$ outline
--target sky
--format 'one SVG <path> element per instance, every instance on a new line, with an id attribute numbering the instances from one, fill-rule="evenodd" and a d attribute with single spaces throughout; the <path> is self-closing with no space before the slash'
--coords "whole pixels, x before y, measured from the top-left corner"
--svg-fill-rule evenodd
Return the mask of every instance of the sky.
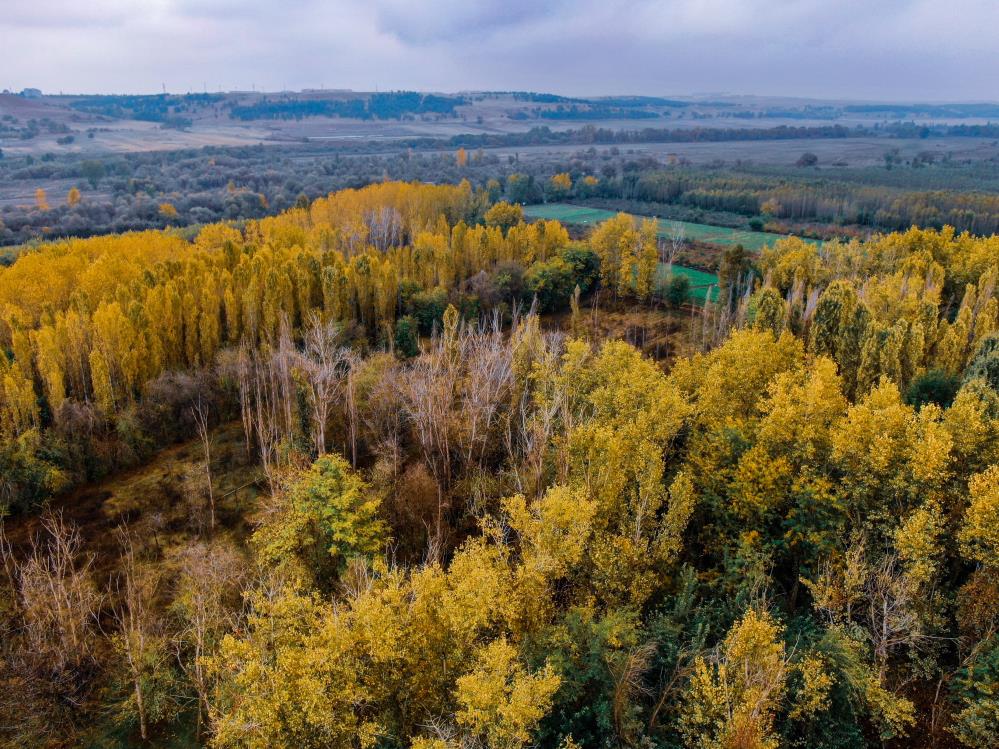
<path id="1" fill-rule="evenodd" d="M 897 101 L 999 101 L 999 0 L 453 0 L 0 0 L 0 89 L 40 88 L 47 93 L 142 93 L 255 89 L 350 88 L 356 90 L 531 90 L 573 95 L 629 94 L 670 95 L 713 93 Z"/>

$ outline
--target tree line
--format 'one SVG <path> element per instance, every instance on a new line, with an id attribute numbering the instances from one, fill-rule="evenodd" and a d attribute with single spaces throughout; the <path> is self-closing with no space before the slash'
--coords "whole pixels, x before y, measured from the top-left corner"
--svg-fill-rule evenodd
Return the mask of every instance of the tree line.
<path id="1" fill-rule="evenodd" d="M 913 225 L 989 234 L 999 226 L 994 170 L 990 163 L 965 164 L 925 154 L 891 168 L 843 168 L 821 163 L 818 170 L 741 164 L 694 167 L 675 155 L 664 161 L 619 146 L 582 148 L 573 154 L 548 153 L 527 159 L 464 147 L 429 153 L 396 149 L 397 153 L 353 153 L 358 145 L 330 148 L 321 146 L 222 148 L 87 158 L 49 155 L 41 158 L 0 159 L 0 188 L 43 194 L 23 205 L 6 204 L 0 212 L 0 243 L 11 245 L 46 239 L 259 218 L 306 203 L 335 189 L 354 188 L 388 179 L 453 183 L 466 179 L 493 196 L 521 203 L 562 200 L 615 202 L 612 207 L 651 215 L 744 228 L 770 228 L 780 233 L 808 233 L 822 237 L 882 230 L 904 230 Z M 568 182 L 552 180 L 557 175 L 568 175 Z"/>

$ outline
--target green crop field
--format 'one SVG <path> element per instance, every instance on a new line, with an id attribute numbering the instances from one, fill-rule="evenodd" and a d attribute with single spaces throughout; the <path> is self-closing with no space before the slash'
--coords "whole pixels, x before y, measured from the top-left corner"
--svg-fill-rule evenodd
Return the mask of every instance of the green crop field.
<path id="1" fill-rule="evenodd" d="M 710 289 L 712 302 L 717 299 L 718 289 L 718 277 L 714 274 L 691 268 L 680 266 L 674 264 L 672 268 L 672 274 L 688 276 L 691 284 L 689 295 L 690 302 L 703 303 Z M 668 279 L 667 267 L 660 263 L 657 284 L 661 289 Z"/>
<path id="2" fill-rule="evenodd" d="M 671 234 L 673 223 L 682 226 L 686 239 L 723 246 L 741 244 L 750 251 L 757 252 L 784 236 L 776 233 L 750 231 L 697 223 L 660 219 L 660 236 L 667 236 Z M 524 211 L 526 217 L 538 219 L 555 219 L 567 224 L 594 225 L 613 217 L 616 213 L 607 210 L 559 203 L 550 203 L 525 206 Z M 822 244 L 817 240 L 805 239 L 809 243 Z"/>

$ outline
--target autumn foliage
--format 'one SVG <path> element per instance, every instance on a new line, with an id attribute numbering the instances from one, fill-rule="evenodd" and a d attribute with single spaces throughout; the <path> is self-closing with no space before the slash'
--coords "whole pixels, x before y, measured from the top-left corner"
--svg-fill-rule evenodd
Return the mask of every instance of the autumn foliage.
<path id="1" fill-rule="evenodd" d="M 734 748 L 994 745 L 999 671 L 999 424 L 997 240 L 926 229 L 819 247 L 792 239 L 731 267 L 725 297 L 690 313 L 684 351 L 667 369 L 627 342 L 601 339 L 582 307 L 658 305 L 662 252 L 654 225 L 622 214 L 575 242 L 558 222 L 524 223 L 519 209 L 469 187 L 388 183 L 342 192 L 244 227 L 209 225 L 190 242 L 170 231 L 131 234 L 43 245 L 0 272 L 3 500 L 24 519 L 58 502 L 65 487 L 141 459 L 145 443 L 196 437 L 200 458 L 165 508 L 119 507 L 115 558 L 99 557 L 65 517 L 47 508 L 33 542 L 2 543 L 7 574 L 3 682 L 38 718 L 18 723 L 14 702 L 1 699 L 4 738 L 27 744 L 98 743 L 113 734 L 165 746 L 179 730 L 214 747 L 414 747 L 428 749 L 613 746 Z M 230 425 L 261 496 L 239 507 L 213 489 L 226 466 L 212 449 L 216 425 Z M 556 309 L 572 306 L 571 334 L 537 312 Z"/>

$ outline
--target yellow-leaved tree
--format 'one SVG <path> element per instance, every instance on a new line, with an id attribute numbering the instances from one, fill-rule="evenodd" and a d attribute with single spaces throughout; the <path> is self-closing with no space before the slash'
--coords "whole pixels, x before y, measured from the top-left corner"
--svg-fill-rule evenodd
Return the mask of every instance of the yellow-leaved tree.
<path id="1" fill-rule="evenodd" d="M 769 614 L 751 609 L 732 627 L 713 658 L 697 658 L 693 676 L 685 696 L 680 719 L 680 730 L 688 745 L 709 749 L 777 749 L 780 740 L 773 730 L 774 718 L 783 698 L 790 664 L 782 638 L 782 628 Z"/>

